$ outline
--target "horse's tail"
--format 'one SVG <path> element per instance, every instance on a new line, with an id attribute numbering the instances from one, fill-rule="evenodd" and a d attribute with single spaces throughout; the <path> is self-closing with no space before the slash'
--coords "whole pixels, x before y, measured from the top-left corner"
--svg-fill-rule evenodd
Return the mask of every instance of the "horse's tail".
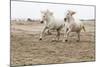
<path id="1" fill-rule="evenodd" d="M 83 24 L 82 28 L 84 31 L 85 33 L 86 30 L 84 25 Z"/>

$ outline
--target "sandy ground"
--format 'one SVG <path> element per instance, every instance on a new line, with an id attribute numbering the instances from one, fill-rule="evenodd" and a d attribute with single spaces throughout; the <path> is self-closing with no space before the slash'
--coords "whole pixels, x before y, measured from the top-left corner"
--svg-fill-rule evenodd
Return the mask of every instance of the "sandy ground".
<path id="1" fill-rule="evenodd" d="M 69 41 L 64 43 L 61 41 L 63 37 L 63 33 L 61 32 L 62 33 L 60 39 L 60 41 L 56 41 L 52 42 L 52 38 L 55 37 L 56 33 L 54 32 L 52 32 L 52 35 L 45 35 L 45 36 L 41 42 L 39 39 L 40 30 L 42 29 L 43 25 L 44 24 L 41 24 L 33 22 L 34 23 L 28 22 L 16 22 L 18 23 L 14 22 L 11 22 L 11 64 L 12 66 L 27 65 L 31 65 L 44 64 L 48 64 L 63 63 L 76 62 L 93 61 L 95 60 L 95 38 L 94 40 L 95 36 L 95 22 L 93 21 L 84 21 L 85 26 L 86 28 L 86 32 L 81 32 L 81 41 L 79 42 L 75 41 L 77 40 L 76 34 L 75 33 L 71 33 L 69 39 Z"/>

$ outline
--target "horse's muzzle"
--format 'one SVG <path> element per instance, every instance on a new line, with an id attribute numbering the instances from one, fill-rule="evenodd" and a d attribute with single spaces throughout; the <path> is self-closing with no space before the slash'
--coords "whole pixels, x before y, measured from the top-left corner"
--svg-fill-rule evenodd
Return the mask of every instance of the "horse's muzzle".
<path id="1" fill-rule="evenodd" d="M 68 19 L 64 18 L 64 22 L 65 21 Z"/>
<path id="2" fill-rule="evenodd" d="M 40 23 L 44 23 L 44 21 L 40 21 Z"/>

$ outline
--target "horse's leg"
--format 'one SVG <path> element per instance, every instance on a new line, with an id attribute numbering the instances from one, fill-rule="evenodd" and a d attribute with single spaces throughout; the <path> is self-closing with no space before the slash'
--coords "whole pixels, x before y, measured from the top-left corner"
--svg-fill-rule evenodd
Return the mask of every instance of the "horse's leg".
<path id="1" fill-rule="evenodd" d="M 77 42 L 81 41 L 80 40 L 80 32 L 77 32 L 78 39 Z"/>
<path id="2" fill-rule="evenodd" d="M 68 41 L 69 34 L 71 30 L 72 29 L 66 28 L 64 34 L 64 38 L 63 42 Z"/>
<path id="3" fill-rule="evenodd" d="M 60 36 L 60 29 L 57 29 L 57 40 L 59 40 Z"/>
<path id="4" fill-rule="evenodd" d="M 43 35 L 45 31 L 47 28 L 48 27 L 44 27 L 42 31 L 41 32 L 40 36 L 40 40 L 42 40 Z"/>
<path id="5" fill-rule="evenodd" d="M 64 35 L 63 42 L 65 42 L 66 38 L 66 29 L 64 29 Z"/>
<path id="6" fill-rule="evenodd" d="M 68 41 L 69 34 L 71 30 L 70 28 L 67 32 L 67 36 L 66 34 L 67 39 L 64 41 Z"/>
<path id="7" fill-rule="evenodd" d="M 66 37 L 67 25 L 65 23 L 64 31 L 64 35 L 63 42 L 65 42 L 66 38 Z"/>
<path id="8" fill-rule="evenodd" d="M 57 33 L 55 37 L 53 37 L 52 41 L 54 41 L 59 40 L 60 36 L 60 29 L 55 30 L 57 31 Z"/>
<path id="9" fill-rule="evenodd" d="M 85 33 L 85 31 L 86 31 L 84 26 L 82 26 L 82 27 Z"/>

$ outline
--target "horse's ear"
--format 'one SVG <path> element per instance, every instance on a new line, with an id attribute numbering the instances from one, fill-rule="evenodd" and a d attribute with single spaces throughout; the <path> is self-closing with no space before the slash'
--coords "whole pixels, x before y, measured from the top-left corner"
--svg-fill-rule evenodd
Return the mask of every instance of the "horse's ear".
<path id="1" fill-rule="evenodd" d="M 77 12 L 73 11 L 72 14 L 73 15 Z"/>

